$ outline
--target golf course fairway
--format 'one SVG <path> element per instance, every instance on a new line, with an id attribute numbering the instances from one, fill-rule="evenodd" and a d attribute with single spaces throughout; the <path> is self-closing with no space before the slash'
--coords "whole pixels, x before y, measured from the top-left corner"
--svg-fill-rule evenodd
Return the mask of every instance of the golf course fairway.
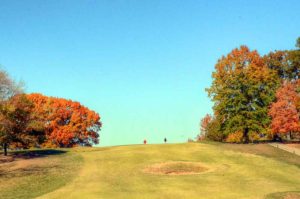
<path id="1" fill-rule="evenodd" d="M 206 198 L 264 198 L 267 194 L 275 192 L 300 191 L 300 168 L 286 163 L 255 155 L 242 153 L 219 149 L 215 146 L 204 144 L 171 144 L 169 145 L 148 145 L 126 146 L 89 150 L 81 153 L 84 158 L 84 165 L 77 177 L 72 183 L 40 198 L 131 198 Z M 149 174 L 144 172 L 144 168 L 150 165 L 160 163 L 169 162 L 176 161 L 199 162 L 206 165 L 212 171 L 194 175 L 173 175 L 175 176 Z"/>
<path id="2" fill-rule="evenodd" d="M 90 198 L 117 199 L 125 198 L 132 199 L 163 199 L 167 198 L 174 199 L 181 198 L 196 199 L 232 199 L 295 198 L 299 198 L 300 184 L 300 157 L 280 150 L 265 144 L 257 145 L 234 145 L 202 143 L 188 143 L 182 144 L 140 145 L 123 146 L 96 148 L 77 148 L 69 151 L 60 158 L 65 158 L 73 154 L 80 155 L 82 163 L 77 172 L 73 172 L 73 177 L 62 186 L 38 197 L 45 199 L 67 198 L 74 199 Z M 79 159 L 73 158 L 74 163 Z"/>

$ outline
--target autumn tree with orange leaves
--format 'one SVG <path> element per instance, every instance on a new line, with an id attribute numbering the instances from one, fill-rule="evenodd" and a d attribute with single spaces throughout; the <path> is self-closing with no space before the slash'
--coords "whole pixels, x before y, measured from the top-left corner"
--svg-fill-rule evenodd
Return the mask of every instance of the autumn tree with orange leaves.
<path id="1" fill-rule="evenodd" d="M 90 146 L 99 142 L 99 132 L 101 128 L 102 124 L 100 121 L 100 116 L 95 112 L 82 105 L 78 102 L 67 100 L 62 98 L 48 97 L 41 94 L 29 94 L 28 97 L 33 103 L 35 105 L 34 109 L 34 113 L 35 129 L 40 129 L 40 131 L 44 132 L 44 137 L 40 139 L 42 140 L 43 146 L 52 147 L 72 147 L 77 145 L 86 146 Z"/>
<path id="2" fill-rule="evenodd" d="M 200 124 L 200 133 L 197 137 L 197 140 L 202 140 L 205 136 L 207 132 L 207 128 L 212 119 L 212 116 L 210 114 L 206 114 L 204 118 L 201 119 Z"/>
<path id="3" fill-rule="evenodd" d="M 272 103 L 271 107 L 269 111 L 269 115 L 273 118 L 272 119 L 271 127 L 273 134 L 281 134 L 286 135 L 288 139 L 292 138 L 293 133 L 298 132 L 299 132 L 300 128 L 299 117 L 299 113 L 296 106 L 297 100 L 299 100 L 299 96 L 297 92 L 296 91 L 296 83 L 286 82 L 282 85 L 282 87 L 277 90 L 276 95 L 276 102 Z"/>

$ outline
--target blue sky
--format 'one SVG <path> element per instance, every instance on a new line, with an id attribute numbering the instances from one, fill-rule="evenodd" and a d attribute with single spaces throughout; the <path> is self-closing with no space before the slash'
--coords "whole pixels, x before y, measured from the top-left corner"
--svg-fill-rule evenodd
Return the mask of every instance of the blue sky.
<path id="1" fill-rule="evenodd" d="M 263 54 L 276 49 L 294 49 L 296 38 L 300 36 L 300 0 L 294 0 L 211 1 L 141 0 L 127 0 L 35 1 L 6 1 L 0 0 L 0 64 L 17 80 L 23 80 L 26 84 L 26 92 L 39 92 L 46 95 L 62 97 L 75 100 L 100 113 L 103 123 L 100 139 L 100 146 L 141 143 L 145 138 L 150 143 L 161 143 L 166 136 L 170 142 L 183 142 L 198 135 L 200 118 L 211 111 L 212 104 L 204 90 L 211 82 L 211 73 L 218 58 L 244 43 Z"/>

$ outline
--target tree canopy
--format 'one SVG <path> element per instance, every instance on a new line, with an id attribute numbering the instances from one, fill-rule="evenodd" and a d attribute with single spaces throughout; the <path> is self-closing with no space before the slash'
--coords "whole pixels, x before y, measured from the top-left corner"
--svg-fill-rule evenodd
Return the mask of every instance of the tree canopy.
<path id="1" fill-rule="evenodd" d="M 100 131 L 102 124 L 100 121 L 100 116 L 95 112 L 82 105 L 78 102 L 75 102 L 71 100 L 67 100 L 62 98 L 50 97 L 35 93 L 36 94 L 29 94 L 28 97 L 34 104 L 34 110 L 35 116 L 36 126 L 40 126 L 40 129 L 43 129 L 45 134 L 45 140 L 43 144 L 46 146 L 63 147 L 70 147 L 78 145 L 86 146 L 90 146 L 99 142 L 99 136 L 98 132 Z"/>
<path id="2" fill-rule="evenodd" d="M 296 132 L 300 130 L 299 115 L 297 111 L 296 103 L 297 101 L 298 95 L 296 91 L 296 87 L 295 83 L 285 82 L 282 86 L 282 87 L 277 90 L 276 95 L 276 100 L 271 106 L 269 112 L 269 114 L 272 118 L 271 128 L 273 133 L 275 134 L 280 133 L 285 134 L 289 134 L 288 136 L 290 137 L 292 132 Z"/>
<path id="3" fill-rule="evenodd" d="M 99 143 L 99 132 L 102 125 L 99 114 L 89 109 L 78 102 L 61 98 L 51 97 L 45 96 L 41 94 L 22 94 L 23 90 L 21 84 L 14 82 L 5 71 L 0 70 L 0 144 L 2 144 L 6 156 L 8 147 L 12 148 L 45 147 L 71 147 L 79 145 L 84 146 L 90 146 Z"/>
<path id="4" fill-rule="evenodd" d="M 296 47 L 299 48 L 300 48 L 300 38 L 299 36 L 296 42 Z"/>

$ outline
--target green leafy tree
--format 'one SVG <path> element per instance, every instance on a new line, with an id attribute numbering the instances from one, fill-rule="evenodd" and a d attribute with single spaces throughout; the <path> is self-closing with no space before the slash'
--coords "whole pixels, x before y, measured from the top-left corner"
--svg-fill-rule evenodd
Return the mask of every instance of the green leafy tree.
<path id="1" fill-rule="evenodd" d="M 270 52 L 268 55 L 264 56 L 265 61 L 266 63 L 269 68 L 276 71 L 278 76 L 283 80 L 295 80 L 299 78 L 299 74 L 300 70 L 299 68 L 300 60 L 300 51 L 298 50 L 291 50 L 289 51 L 280 51 Z"/>
<path id="2" fill-rule="evenodd" d="M 279 77 L 283 80 L 287 80 L 291 81 L 299 79 L 300 71 L 300 38 L 298 38 L 296 45 L 299 49 L 293 50 L 288 50 L 271 52 L 268 54 L 264 56 L 264 58 L 265 62 L 269 68 L 276 71 Z"/>
<path id="3" fill-rule="evenodd" d="M 296 80 L 300 78 L 300 38 L 298 38 L 296 45 L 299 48 L 295 50 L 292 50 L 288 51 L 288 61 L 290 68 L 290 73 L 293 78 L 292 79 L 292 80 Z"/>
<path id="4" fill-rule="evenodd" d="M 208 124 L 206 128 L 206 130 L 205 139 L 215 141 L 219 141 L 219 142 L 223 141 L 225 137 L 222 131 L 221 130 L 221 124 L 220 120 L 215 117 L 212 117 L 211 121 Z"/>
<path id="5" fill-rule="evenodd" d="M 249 134 L 263 134 L 270 123 L 270 119 L 268 115 L 268 107 L 275 97 L 275 91 L 279 84 L 279 79 L 275 71 L 268 68 L 263 58 L 259 55 L 257 51 L 250 51 L 248 47 L 242 45 L 241 47 L 233 50 L 232 52 L 218 60 L 217 64 L 215 66 L 215 72 L 212 73 L 213 81 L 211 87 L 207 89 L 209 95 L 215 103 L 213 107 L 217 119 L 220 124 L 220 131 L 223 132 L 224 136 L 228 136 L 230 133 L 241 132 L 243 133 L 243 142 L 249 142 Z"/>

